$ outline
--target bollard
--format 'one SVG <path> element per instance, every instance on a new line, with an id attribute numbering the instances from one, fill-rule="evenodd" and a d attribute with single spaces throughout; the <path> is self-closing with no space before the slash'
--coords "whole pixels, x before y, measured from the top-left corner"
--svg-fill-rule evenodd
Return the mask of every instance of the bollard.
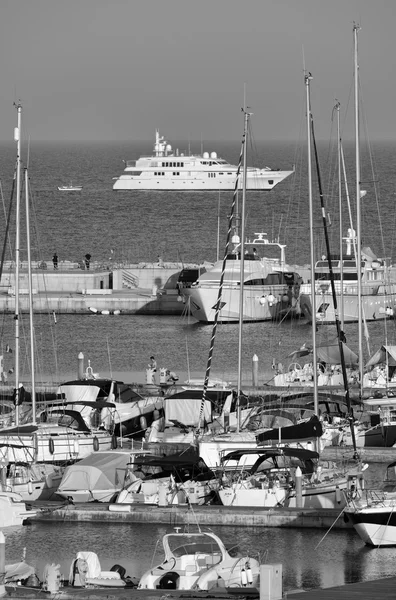
<path id="1" fill-rule="evenodd" d="M 0 531 L 0 597 L 2 597 L 6 595 L 7 594 L 4 583 L 5 575 L 5 539 L 4 535 L 2 531 Z"/>
<path id="2" fill-rule="evenodd" d="M 258 387 L 258 362 L 259 360 L 257 355 L 255 354 L 254 353 L 252 360 L 252 375 L 253 387 Z"/>
<path id="3" fill-rule="evenodd" d="M 282 571 L 282 564 L 278 563 L 272 564 L 260 565 L 260 593 L 259 600 L 282 600 L 283 596 Z"/>
<path id="4" fill-rule="evenodd" d="M 296 506 L 297 508 L 301 508 L 303 504 L 302 499 L 302 472 L 300 467 L 299 466 L 296 468 L 295 477 L 296 501 Z"/>
<path id="5" fill-rule="evenodd" d="M 83 380 L 84 378 L 84 355 L 81 351 L 78 355 L 78 378 L 79 380 Z"/>
<path id="6" fill-rule="evenodd" d="M 167 506 L 168 503 L 167 498 L 167 488 L 164 484 L 159 484 L 158 495 L 158 506 L 161 507 Z"/>

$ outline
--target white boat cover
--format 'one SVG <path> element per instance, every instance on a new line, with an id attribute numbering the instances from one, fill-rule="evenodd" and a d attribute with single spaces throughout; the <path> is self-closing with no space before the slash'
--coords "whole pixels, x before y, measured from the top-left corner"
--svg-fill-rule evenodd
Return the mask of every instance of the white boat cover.
<path id="1" fill-rule="evenodd" d="M 35 568 L 22 561 L 22 562 L 17 563 L 9 565 L 5 565 L 5 575 L 4 582 L 7 583 L 28 579 L 27 578 L 35 573 Z"/>
<path id="2" fill-rule="evenodd" d="M 396 346 L 386 345 L 382 345 L 380 349 L 372 356 L 366 364 L 366 368 L 374 366 L 378 364 L 384 363 L 388 363 L 389 366 L 396 366 Z"/>
<path id="3" fill-rule="evenodd" d="M 125 452 L 106 451 L 94 453 L 79 462 L 68 467 L 66 469 L 58 490 L 61 493 L 65 493 L 69 490 L 89 490 L 93 492 L 96 490 L 108 490 L 121 489 L 124 482 L 126 468 L 131 459 L 129 453 Z"/>
<path id="4" fill-rule="evenodd" d="M 97 398 L 100 391 L 100 387 L 95 385 L 60 385 L 57 392 L 59 394 L 64 394 L 66 402 L 73 403 L 84 402 L 94 402 Z"/>
<path id="5" fill-rule="evenodd" d="M 165 399 L 165 407 L 166 423 L 178 424 L 197 427 L 201 425 L 205 422 L 207 423 L 212 422 L 212 405 L 210 400 L 205 400 L 203 413 L 200 421 L 200 415 L 202 398 L 190 399 L 169 397 Z"/>

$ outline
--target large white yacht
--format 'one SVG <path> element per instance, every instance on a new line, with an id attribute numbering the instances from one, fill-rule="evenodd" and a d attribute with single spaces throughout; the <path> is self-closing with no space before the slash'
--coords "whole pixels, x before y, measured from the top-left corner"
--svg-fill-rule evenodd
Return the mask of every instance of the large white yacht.
<path id="1" fill-rule="evenodd" d="M 396 311 L 396 288 L 395 269 L 393 265 L 388 265 L 386 259 L 380 259 L 367 247 L 362 249 L 361 278 L 361 298 L 363 315 L 366 321 L 372 321 L 380 319 L 394 318 Z M 355 230 L 349 229 L 347 236 L 343 239 L 346 243 L 346 254 L 340 255 L 331 255 L 331 261 L 338 308 L 343 311 L 344 322 L 358 322 L 359 318 L 358 269 L 357 262 L 352 249 L 356 239 Z M 327 257 L 323 256 L 315 265 L 315 302 L 317 323 L 334 323 L 336 319 L 332 295 L 330 273 Z M 312 319 L 311 283 L 307 283 L 301 286 L 300 302 L 301 310 L 308 319 Z"/>
<path id="2" fill-rule="evenodd" d="M 124 172 L 114 180 L 113 190 L 201 190 L 205 191 L 214 190 L 233 190 L 235 186 L 237 167 L 218 157 L 216 152 L 205 152 L 201 155 L 195 154 L 184 155 L 177 150 L 174 152 L 171 147 L 157 129 L 153 156 L 142 156 L 137 160 L 126 161 Z M 262 169 L 251 167 L 247 167 L 247 190 L 271 190 L 294 171 L 273 170 L 267 166 Z M 243 177 L 241 173 L 239 185 L 242 190 Z"/>
<path id="3" fill-rule="evenodd" d="M 243 297 L 243 321 L 263 321 L 299 315 L 299 295 L 302 278 L 285 263 L 285 246 L 277 241 L 271 242 L 265 233 L 256 233 L 254 240 L 246 240 L 244 244 L 246 250 L 244 254 L 243 269 L 244 292 Z M 224 273 L 222 260 L 216 262 L 213 267 L 201 275 L 196 282 L 180 287 L 180 293 L 188 304 L 192 314 L 197 320 L 207 323 L 214 322 L 220 282 L 223 278 L 221 301 L 218 322 L 240 322 L 241 271 L 240 240 L 238 235 L 234 235 L 232 242 L 234 246 L 233 250 L 227 255 Z M 281 254 L 280 259 L 259 256 L 272 246 L 279 249 Z"/>

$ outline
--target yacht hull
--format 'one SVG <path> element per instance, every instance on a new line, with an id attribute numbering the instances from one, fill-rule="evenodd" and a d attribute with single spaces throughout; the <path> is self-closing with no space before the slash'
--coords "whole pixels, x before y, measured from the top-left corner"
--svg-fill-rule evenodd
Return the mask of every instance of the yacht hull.
<path id="1" fill-rule="evenodd" d="M 392 285 L 385 290 L 384 286 L 380 286 L 377 293 L 362 295 L 362 312 L 366 321 L 373 321 L 388 318 L 393 315 L 393 309 L 396 305 L 396 285 Z M 325 294 L 316 294 L 315 300 L 316 310 L 316 318 L 317 324 L 323 324 L 336 323 L 334 306 L 331 294 Z M 354 293 L 348 293 L 343 296 L 343 303 L 341 303 L 341 296 L 337 294 L 338 318 L 343 310 L 344 322 L 350 323 L 359 321 L 358 310 L 358 298 L 357 291 Z M 312 308 L 309 294 L 305 290 L 300 296 L 300 305 L 305 317 L 312 320 Z"/>
<path id="2" fill-rule="evenodd" d="M 223 174 L 219 177 L 211 178 L 206 171 L 201 175 L 196 177 L 192 176 L 167 177 L 155 178 L 154 172 L 146 173 L 144 177 L 140 177 L 126 173 L 117 178 L 113 186 L 113 190 L 118 191 L 148 190 L 169 191 L 183 191 L 187 190 L 196 191 L 212 191 L 227 190 L 231 191 L 235 190 L 236 172 L 231 175 Z M 260 170 L 258 174 L 252 175 L 247 177 L 247 190 L 256 191 L 269 191 L 294 172 L 292 171 L 272 171 Z M 243 183 L 243 176 L 240 179 L 239 189 L 242 189 Z"/>
<path id="3" fill-rule="evenodd" d="M 279 319 L 289 311 L 290 313 L 290 301 L 288 296 L 283 293 L 274 293 L 273 286 L 250 286 L 244 287 L 243 316 L 243 321 L 266 321 Z M 192 287 L 182 289 L 183 295 L 188 303 L 192 316 L 201 322 L 210 323 L 214 322 L 216 313 L 215 306 L 217 302 L 218 294 L 218 287 Z M 221 302 L 222 307 L 219 314 L 218 322 L 239 322 L 240 316 L 240 291 L 239 286 L 235 286 L 231 287 L 224 287 Z M 276 298 L 276 302 L 271 303 L 264 299 L 270 294 L 274 294 Z M 281 287 L 283 292 L 284 286 Z"/>

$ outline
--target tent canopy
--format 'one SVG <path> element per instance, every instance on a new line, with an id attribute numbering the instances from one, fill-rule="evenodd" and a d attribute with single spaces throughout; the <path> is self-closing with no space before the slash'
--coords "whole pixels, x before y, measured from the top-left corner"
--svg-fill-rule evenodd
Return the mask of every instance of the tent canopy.
<path id="1" fill-rule="evenodd" d="M 327 364 L 341 364 L 341 359 L 338 341 L 335 341 L 331 343 L 317 346 L 317 359 Z M 343 353 L 346 366 L 354 366 L 358 364 L 359 360 L 357 355 L 342 341 Z M 312 347 L 308 345 L 304 344 L 300 349 L 293 352 L 288 355 L 289 358 L 295 359 L 306 356 L 312 355 Z"/>
<path id="2" fill-rule="evenodd" d="M 372 367 L 379 364 L 384 363 L 388 363 L 389 366 L 396 366 L 396 346 L 382 345 L 380 349 L 372 356 L 366 364 L 366 368 Z"/>
<path id="3" fill-rule="evenodd" d="M 78 462 L 66 468 L 66 469 L 59 487 L 59 492 L 70 490 L 102 490 L 115 487 L 121 489 L 125 476 L 125 471 L 130 460 L 130 454 L 126 452 L 118 452 L 111 451 L 94 453 Z"/>

